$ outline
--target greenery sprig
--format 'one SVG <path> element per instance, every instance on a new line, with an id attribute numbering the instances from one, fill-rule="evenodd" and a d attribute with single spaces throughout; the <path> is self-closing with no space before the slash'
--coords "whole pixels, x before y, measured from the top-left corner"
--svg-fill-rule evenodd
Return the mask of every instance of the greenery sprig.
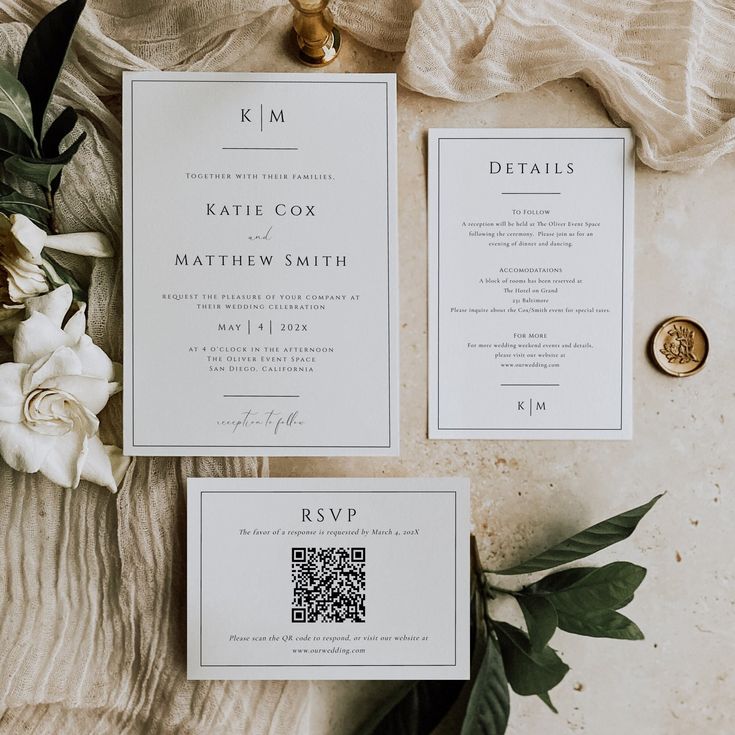
<path id="1" fill-rule="evenodd" d="M 62 150 L 62 143 L 75 127 L 78 119 L 76 111 L 68 106 L 49 124 L 45 126 L 45 116 L 75 29 L 86 0 L 66 0 L 47 14 L 30 33 L 23 51 L 16 77 L 8 70 L 0 68 L 0 171 L 37 186 L 44 200 L 40 201 L 15 190 L 8 182 L 0 182 L 0 212 L 6 214 L 23 214 L 48 232 L 58 233 L 54 198 L 59 187 L 64 166 L 69 163 L 86 137 L 86 133 L 82 132 Z"/>
<path id="2" fill-rule="evenodd" d="M 456 715 L 456 708 L 464 706 L 460 735 L 501 735 L 506 732 L 510 711 L 510 689 L 522 696 L 538 696 L 553 712 L 557 712 L 550 698 L 550 691 L 562 681 L 569 669 L 549 643 L 557 629 L 578 635 L 626 640 L 640 640 L 644 637 L 638 626 L 618 611 L 631 602 L 647 571 L 642 567 L 622 560 L 602 566 L 571 567 L 556 571 L 516 590 L 498 586 L 494 578 L 547 571 L 587 557 L 629 537 L 642 519 L 659 499 L 661 494 L 647 503 L 594 525 L 516 566 L 498 571 L 482 568 L 474 536 L 472 542 L 471 628 L 471 681 L 414 681 L 359 731 L 359 735 L 429 735 L 451 712 Z M 516 601 L 523 616 L 526 630 L 491 618 L 487 604 L 500 595 L 508 595 Z"/>

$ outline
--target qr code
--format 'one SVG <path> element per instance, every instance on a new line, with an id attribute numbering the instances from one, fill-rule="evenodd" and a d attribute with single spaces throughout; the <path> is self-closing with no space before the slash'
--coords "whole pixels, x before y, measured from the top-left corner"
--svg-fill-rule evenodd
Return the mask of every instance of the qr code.
<path id="1" fill-rule="evenodd" d="M 366 586 L 365 567 L 365 548 L 333 548 L 297 547 L 292 549 L 292 580 L 293 586 L 292 623 L 322 623 L 365 622 L 365 590 Z"/>

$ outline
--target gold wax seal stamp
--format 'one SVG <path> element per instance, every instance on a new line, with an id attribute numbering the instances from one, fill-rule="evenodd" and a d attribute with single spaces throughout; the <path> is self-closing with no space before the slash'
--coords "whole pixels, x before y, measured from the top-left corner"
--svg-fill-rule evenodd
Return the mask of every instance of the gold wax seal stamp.
<path id="1" fill-rule="evenodd" d="M 679 377 L 691 376 L 701 370 L 707 359 L 709 348 L 708 338 L 702 326 L 691 318 L 678 316 L 669 319 L 659 326 L 651 340 L 651 355 L 656 365 L 667 374 Z"/>

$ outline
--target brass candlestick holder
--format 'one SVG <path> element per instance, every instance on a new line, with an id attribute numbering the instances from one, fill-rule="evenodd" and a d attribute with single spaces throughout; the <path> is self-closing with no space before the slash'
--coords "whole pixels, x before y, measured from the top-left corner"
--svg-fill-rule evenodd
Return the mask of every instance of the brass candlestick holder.
<path id="1" fill-rule="evenodd" d="M 337 57 L 341 44 L 340 31 L 334 24 L 333 17 L 328 8 L 329 0 L 289 0 L 295 9 L 293 19 L 293 34 L 297 47 L 299 60 L 306 65 L 313 67 L 320 67 L 329 64 Z"/>

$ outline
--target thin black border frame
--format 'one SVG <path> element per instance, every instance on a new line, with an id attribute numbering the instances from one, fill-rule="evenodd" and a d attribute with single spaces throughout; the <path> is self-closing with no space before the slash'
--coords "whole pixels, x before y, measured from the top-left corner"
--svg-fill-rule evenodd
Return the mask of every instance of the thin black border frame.
<path id="1" fill-rule="evenodd" d="M 451 432 L 456 431 L 483 432 L 518 431 L 534 432 L 539 431 L 561 432 L 582 431 L 597 431 L 620 432 L 625 430 L 623 418 L 625 355 L 625 319 L 626 315 L 625 298 L 626 263 L 625 259 L 626 231 L 625 205 L 626 201 L 626 177 L 627 141 L 624 136 L 456 136 L 441 136 L 436 138 L 437 146 L 437 167 L 436 186 L 437 190 L 436 241 L 437 252 L 436 263 L 437 271 L 436 280 L 437 308 L 437 343 L 436 356 L 437 382 L 436 426 L 433 430 Z M 623 142 L 622 173 L 622 219 L 621 242 L 621 327 L 620 374 L 620 410 L 618 427 L 556 427 L 442 427 L 440 419 L 440 351 L 440 247 L 441 237 L 440 230 L 441 140 L 619 140 Z"/>
<path id="2" fill-rule="evenodd" d="M 390 155 L 390 118 L 389 81 L 375 80 L 331 79 L 277 80 L 255 79 L 130 79 L 130 262 L 131 300 L 131 379 L 130 417 L 131 425 L 131 448 L 219 449 L 223 448 L 244 449 L 276 449 L 280 450 L 299 449 L 390 449 L 394 448 L 393 431 L 393 412 L 392 355 L 391 282 L 390 275 L 395 249 L 391 236 L 391 197 L 394 189 L 391 185 L 391 173 L 395 179 L 396 159 Z M 147 83 L 201 83 L 294 84 L 382 84 L 385 88 L 386 158 L 386 222 L 387 314 L 388 320 L 387 337 L 388 359 L 388 444 L 356 445 L 325 444 L 321 445 L 219 444 L 136 444 L 135 439 L 135 348 L 134 329 L 135 325 L 134 242 L 134 178 L 133 174 L 134 158 L 134 84 Z"/>
<path id="3" fill-rule="evenodd" d="M 257 668 L 261 669 L 280 668 L 413 668 L 457 668 L 458 631 L 457 626 L 457 586 L 458 582 L 457 573 L 458 550 L 457 527 L 457 490 L 349 490 L 203 490 L 199 491 L 200 501 L 199 528 L 200 534 L 199 546 L 200 558 L 198 573 L 199 579 L 199 668 Z M 202 579 L 203 535 L 203 495 L 208 494 L 264 494 L 317 494 L 321 493 L 376 494 L 449 494 L 453 496 L 453 539 L 454 553 L 453 576 L 454 606 L 454 662 L 445 664 L 206 664 L 202 664 L 203 652 L 203 600 Z"/>

